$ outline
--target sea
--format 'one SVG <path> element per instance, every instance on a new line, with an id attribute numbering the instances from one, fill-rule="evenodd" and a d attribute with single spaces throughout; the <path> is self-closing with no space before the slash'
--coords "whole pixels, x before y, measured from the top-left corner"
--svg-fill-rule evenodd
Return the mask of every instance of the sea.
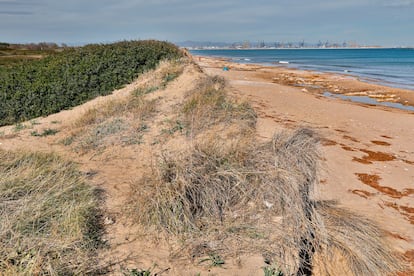
<path id="1" fill-rule="evenodd" d="M 280 66 L 320 72 L 334 72 L 357 77 L 365 81 L 384 85 L 392 87 L 414 90 L 414 48 L 369 48 L 347 49 L 333 49 L 237 49 L 189 50 L 194 55 L 208 56 L 228 58 L 230 61 L 241 63 L 251 63 L 275 66 Z"/>

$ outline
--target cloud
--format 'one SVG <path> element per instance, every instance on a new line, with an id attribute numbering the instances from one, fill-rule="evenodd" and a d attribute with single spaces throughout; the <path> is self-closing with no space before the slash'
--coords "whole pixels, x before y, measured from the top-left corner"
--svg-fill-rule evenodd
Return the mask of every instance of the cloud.
<path id="1" fill-rule="evenodd" d="M 17 6 L 15 7 L 19 6 L 30 5 L 35 5 L 35 3 L 28 1 L 20 1 L 14 0 L 16 1 L 6 0 L 0 0 L 0 6 Z"/>
<path id="2" fill-rule="evenodd" d="M 0 0 L 0 14 L 3 15 L 15 16 L 22 15 L 32 15 L 36 12 L 33 11 L 35 6 L 39 6 L 42 4 L 40 3 L 35 3 L 25 0 Z"/>
<path id="3" fill-rule="evenodd" d="M 383 6 L 388 7 L 395 8 L 399 8 L 414 7 L 414 0 L 394 0 L 390 1 L 382 0 L 381 3 Z"/>
<path id="4" fill-rule="evenodd" d="M 3 12 L 9 11 L 27 13 L 40 11 L 48 8 L 49 3 L 48 1 L 50 0 L 38 0 L 34 1 L 28 0 L 0 0 L 0 11 Z"/>
<path id="5" fill-rule="evenodd" d="M 34 14 L 33 12 L 25 11 L 0 11 L 0 14 L 5 15 L 13 15 L 11 16 L 18 15 L 30 15 Z"/>
<path id="6" fill-rule="evenodd" d="M 359 40 L 372 37 L 377 41 L 395 41 L 397 33 L 414 45 L 414 40 L 407 29 L 412 25 L 412 7 L 414 7 L 414 0 L 257 0 L 253 1 L 243 0 L 215 0 L 205 1 L 183 0 L 81 0 L 60 1 L 54 0 L 0 0 L 0 26 L 8 26 L 2 32 L 2 40 L 19 41 L 23 40 L 42 41 L 105 41 L 129 38 L 156 38 L 174 41 L 185 40 L 208 40 L 237 41 L 246 39 L 255 40 L 293 40 L 304 39 L 311 41 L 320 39 L 339 40 L 352 39 Z M 399 31 L 384 35 L 383 28 L 390 26 Z M 345 30 L 360 30 L 360 33 L 350 33 Z"/>

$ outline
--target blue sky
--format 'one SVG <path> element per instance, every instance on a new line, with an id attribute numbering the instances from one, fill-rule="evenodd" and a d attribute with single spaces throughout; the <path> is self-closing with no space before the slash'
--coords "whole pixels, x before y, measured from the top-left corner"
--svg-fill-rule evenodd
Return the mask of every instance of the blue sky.
<path id="1" fill-rule="evenodd" d="M 176 42 L 185 40 L 230 42 L 247 40 L 254 41 L 299 41 L 304 40 L 308 42 L 327 41 L 335 42 L 356 41 L 362 44 L 376 44 L 386 46 L 414 46 L 414 0 L 257 0 L 253 1 L 241 0 L 220 0 L 200 1 L 178 0 L 67 0 L 0 0 L 0 41 L 15 42 L 38 42 L 43 41 L 73 43 L 116 41 L 126 39 L 145 39 L 152 38 Z"/>

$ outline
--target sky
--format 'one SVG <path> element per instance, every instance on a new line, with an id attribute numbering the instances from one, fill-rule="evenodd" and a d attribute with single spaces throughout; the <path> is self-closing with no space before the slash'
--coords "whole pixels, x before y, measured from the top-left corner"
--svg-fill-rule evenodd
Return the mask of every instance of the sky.
<path id="1" fill-rule="evenodd" d="M 190 40 L 195 41 L 233 42 L 238 41 L 294 42 L 299 41 L 311 42 L 326 41 L 334 42 L 355 41 L 364 45 L 399 46 L 414 46 L 414 0 L 256 0 L 252 1 L 242 0 L 212 0 L 206 1 L 172 0 L 0 0 L 0 41 L 16 43 L 32 42 L 81 43 L 96 43 L 135 39 L 156 39 L 177 42 Z"/>

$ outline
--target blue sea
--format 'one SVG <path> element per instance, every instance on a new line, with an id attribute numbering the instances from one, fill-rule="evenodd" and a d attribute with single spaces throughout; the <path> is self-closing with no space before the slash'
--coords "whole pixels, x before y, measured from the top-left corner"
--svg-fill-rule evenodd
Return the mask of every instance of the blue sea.
<path id="1" fill-rule="evenodd" d="M 256 63 L 266 65 L 279 66 L 324 72 L 333 72 L 355 76 L 363 79 L 369 82 L 373 82 L 392 87 L 402 88 L 414 90 L 414 48 L 376 48 L 374 49 L 246 49 L 238 50 L 234 49 L 214 50 L 191 50 L 190 52 L 194 55 L 208 56 L 228 58 L 232 61 L 242 63 Z"/>

